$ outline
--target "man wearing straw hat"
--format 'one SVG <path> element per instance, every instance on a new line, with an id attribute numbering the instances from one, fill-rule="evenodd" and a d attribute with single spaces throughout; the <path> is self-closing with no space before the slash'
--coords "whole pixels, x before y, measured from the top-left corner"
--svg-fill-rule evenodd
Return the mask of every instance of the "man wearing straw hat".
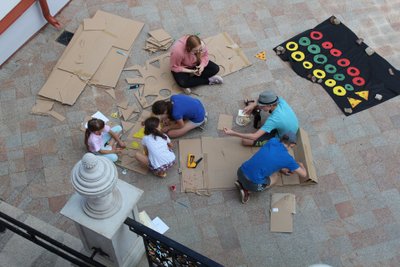
<path id="1" fill-rule="evenodd" d="M 246 146 L 255 146 L 259 147 L 264 145 L 270 138 L 277 136 L 278 138 L 282 137 L 284 133 L 289 132 L 297 133 L 299 125 L 297 117 L 293 110 L 283 98 L 279 97 L 272 91 L 266 90 L 260 94 L 257 102 L 250 103 L 244 110 L 245 114 L 250 114 L 256 107 L 270 114 L 262 127 L 254 133 L 240 133 L 230 129 L 224 128 L 225 134 L 242 138 L 242 144 Z"/>

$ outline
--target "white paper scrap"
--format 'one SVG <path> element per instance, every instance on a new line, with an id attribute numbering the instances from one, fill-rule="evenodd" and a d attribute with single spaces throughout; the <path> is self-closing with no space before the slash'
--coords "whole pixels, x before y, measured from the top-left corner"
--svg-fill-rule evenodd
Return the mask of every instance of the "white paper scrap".
<path id="1" fill-rule="evenodd" d="M 152 220 L 153 227 L 154 225 L 154 230 L 161 234 L 163 234 L 170 228 L 158 217 L 157 217 Z"/>
<path id="2" fill-rule="evenodd" d="M 104 123 L 107 123 L 109 120 L 104 114 L 99 111 L 98 111 L 90 117 L 100 119 L 104 121 Z"/>
<path id="3" fill-rule="evenodd" d="M 272 212 L 279 212 L 279 208 L 274 208 L 273 207 Z"/>

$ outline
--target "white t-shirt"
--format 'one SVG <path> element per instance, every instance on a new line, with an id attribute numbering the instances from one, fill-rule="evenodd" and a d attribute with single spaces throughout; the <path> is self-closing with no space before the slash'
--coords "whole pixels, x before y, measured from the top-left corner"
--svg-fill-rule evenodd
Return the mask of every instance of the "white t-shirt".
<path id="1" fill-rule="evenodd" d="M 153 135 L 147 135 L 143 137 L 142 141 L 142 145 L 146 147 L 148 151 L 148 157 L 151 164 L 153 168 L 158 168 L 175 160 L 175 154 L 169 150 L 168 146 L 167 144 L 171 142 L 168 136 L 166 140 L 158 136 L 157 135 L 155 139 Z"/>

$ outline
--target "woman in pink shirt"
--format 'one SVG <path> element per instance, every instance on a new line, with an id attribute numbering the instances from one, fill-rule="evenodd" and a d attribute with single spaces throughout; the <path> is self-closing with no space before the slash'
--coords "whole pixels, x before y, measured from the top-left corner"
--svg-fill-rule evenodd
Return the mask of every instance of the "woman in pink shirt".
<path id="1" fill-rule="evenodd" d="M 191 93 L 191 88 L 200 85 L 207 85 L 220 84 L 224 81 L 220 76 L 216 75 L 219 71 L 219 66 L 213 62 L 209 60 L 207 49 L 204 42 L 196 35 L 186 35 L 176 41 L 171 50 L 170 65 L 172 73 L 176 82 L 184 91 L 187 95 Z"/>

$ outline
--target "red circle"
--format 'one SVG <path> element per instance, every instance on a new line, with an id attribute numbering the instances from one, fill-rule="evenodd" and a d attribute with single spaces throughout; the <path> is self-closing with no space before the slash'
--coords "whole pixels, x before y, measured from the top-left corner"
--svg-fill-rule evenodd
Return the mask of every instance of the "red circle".
<path id="1" fill-rule="evenodd" d="M 342 54 L 343 53 L 339 50 L 334 48 L 330 50 L 330 54 L 335 57 L 340 57 Z"/>
<path id="2" fill-rule="evenodd" d="M 315 40 L 319 40 L 323 38 L 323 34 L 321 32 L 317 31 L 312 31 L 310 34 L 311 39 Z"/>
<path id="3" fill-rule="evenodd" d="M 346 67 L 350 65 L 350 60 L 349 60 L 346 58 L 342 58 L 338 60 L 337 59 L 337 64 L 342 67 Z"/>
<path id="4" fill-rule="evenodd" d="M 360 75 L 360 70 L 358 68 L 354 67 L 351 67 L 347 68 L 347 74 L 350 76 L 355 77 L 359 75 Z"/>
<path id="5" fill-rule="evenodd" d="M 331 42 L 327 41 L 326 41 L 322 43 L 322 47 L 325 49 L 329 49 L 333 48 L 333 44 Z"/>
<path id="6" fill-rule="evenodd" d="M 363 86 L 365 84 L 365 80 L 361 77 L 356 77 L 352 79 L 353 84 L 359 86 Z"/>

